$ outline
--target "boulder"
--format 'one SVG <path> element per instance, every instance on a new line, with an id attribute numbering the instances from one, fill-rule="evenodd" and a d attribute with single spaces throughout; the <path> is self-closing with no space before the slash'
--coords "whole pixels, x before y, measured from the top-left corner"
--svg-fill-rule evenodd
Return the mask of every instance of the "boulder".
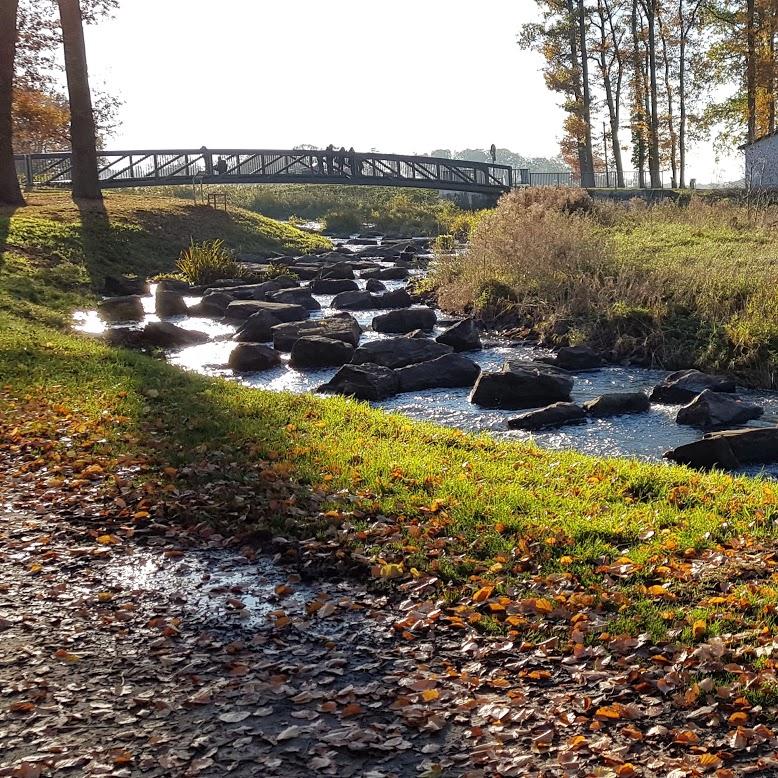
<path id="1" fill-rule="evenodd" d="M 369 292 L 365 290 L 358 290 L 356 291 L 348 291 L 337 294 L 332 300 L 331 307 L 335 309 L 352 310 L 366 310 L 379 307 L 376 303 L 374 296 Z"/>
<path id="2" fill-rule="evenodd" d="M 123 275 L 119 276 L 107 275 L 104 280 L 104 286 L 103 291 L 106 296 L 120 296 L 143 295 L 148 294 L 149 286 L 146 280 L 138 277 Z"/>
<path id="3" fill-rule="evenodd" d="M 778 462 L 778 427 L 766 427 L 735 430 L 730 430 L 708 433 L 702 439 L 678 447 L 664 454 L 665 458 L 679 463 L 701 468 L 720 467 L 726 469 L 734 469 L 746 464 Z"/>
<path id="4" fill-rule="evenodd" d="M 365 289 L 370 292 L 374 293 L 383 292 L 387 289 L 385 284 L 381 281 L 377 279 L 369 279 L 366 284 Z"/>
<path id="5" fill-rule="evenodd" d="M 450 346 L 439 344 L 430 339 L 395 337 L 368 342 L 356 349 L 352 361 L 356 364 L 372 363 L 390 368 L 398 368 L 413 364 L 432 360 L 453 351 Z"/>
<path id="6" fill-rule="evenodd" d="M 372 328 L 375 332 L 390 333 L 406 333 L 417 329 L 426 330 L 432 330 L 436 324 L 437 318 L 435 313 L 432 309 L 426 307 L 422 308 L 407 308 L 395 310 L 374 317 L 372 321 Z"/>
<path id="7" fill-rule="evenodd" d="M 567 346 L 559 349 L 556 354 L 551 357 L 543 357 L 538 360 L 570 371 L 587 370 L 601 367 L 605 363 L 600 355 L 588 346 Z"/>
<path id="8" fill-rule="evenodd" d="M 155 311 L 157 315 L 163 318 L 176 316 L 187 315 L 189 310 L 182 294 L 178 292 L 162 290 L 158 288 L 155 295 Z"/>
<path id="9" fill-rule="evenodd" d="M 474 362 L 459 354 L 449 353 L 434 359 L 400 368 L 395 371 L 398 377 L 400 391 L 403 392 L 443 387 L 471 387 L 480 373 L 480 367 Z"/>
<path id="10" fill-rule="evenodd" d="M 157 283 L 156 291 L 172 291 L 184 294 L 192 294 L 192 287 L 187 281 L 176 278 L 162 278 Z"/>
<path id="11" fill-rule="evenodd" d="M 308 289 L 286 289 L 274 293 L 270 295 L 269 300 L 274 302 L 299 305 L 309 311 L 322 309 L 320 303 L 312 297 Z"/>
<path id="12" fill-rule="evenodd" d="M 397 280 L 402 280 L 408 278 L 409 272 L 408 267 L 400 267 L 394 266 L 362 271 L 360 275 L 362 279 Z"/>
<path id="13" fill-rule="evenodd" d="M 280 319 L 272 313 L 265 310 L 261 310 L 249 317 L 241 326 L 233 337 L 233 340 L 244 342 L 257 342 L 262 343 L 270 341 L 274 338 L 272 328 L 281 323 Z"/>
<path id="14" fill-rule="evenodd" d="M 331 294 L 335 295 L 343 292 L 352 291 L 358 291 L 359 287 L 356 281 L 347 279 L 327 278 L 316 278 L 311 281 L 310 288 L 311 292 L 317 294 Z"/>
<path id="15" fill-rule="evenodd" d="M 354 280 L 355 276 L 353 269 L 350 263 L 346 262 L 339 262 L 327 268 L 322 271 L 321 276 L 324 279 Z"/>
<path id="16" fill-rule="evenodd" d="M 301 280 L 311 280 L 318 277 L 321 271 L 321 270 L 318 266 L 310 265 L 293 265 L 288 269 L 295 273 Z"/>
<path id="17" fill-rule="evenodd" d="M 109 329 L 105 334 L 105 339 L 110 345 L 136 349 L 155 348 L 180 348 L 205 343 L 210 339 L 206 333 L 182 328 L 170 322 L 150 322 L 142 329 L 120 328 Z"/>
<path id="18" fill-rule="evenodd" d="M 215 318 L 224 316 L 227 306 L 236 299 L 230 294 L 225 292 L 211 290 L 206 293 L 198 304 L 191 306 L 189 310 L 191 315 L 197 315 Z"/>
<path id="19" fill-rule="evenodd" d="M 291 349 L 290 364 L 295 367 L 312 368 L 319 368 L 343 365 L 351 361 L 354 351 L 354 346 L 341 340 L 314 335 L 312 336 L 304 336 L 296 340 Z"/>
<path id="20" fill-rule="evenodd" d="M 292 279 L 283 279 L 279 278 L 255 284 L 247 284 L 217 289 L 206 289 L 204 295 L 206 296 L 214 292 L 218 292 L 227 295 L 236 300 L 255 300 L 264 301 L 268 300 L 270 295 L 285 289 L 290 289 L 299 288 L 299 281 Z"/>
<path id="21" fill-rule="evenodd" d="M 382 400 L 392 396 L 399 391 L 399 380 L 394 370 L 380 365 L 366 363 L 357 365 L 353 364 L 347 364 L 340 368 L 333 378 L 327 383 L 319 387 L 316 391 L 352 396 L 358 399 L 376 401 Z"/>
<path id="22" fill-rule="evenodd" d="M 254 314 L 260 311 L 265 311 L 274 315 L 282 322 L 298 321 L 307 319 L 309 315 L 307 309 L 300 305 L 274 302 L 252 301 L 234 301 L 228 304 L 225 310 L 225 317 L 229 319 L 247 319 Z"/>
<path id="23" fill-rule="evenodd" d="M 362 331 L 360 326 L 354 317 L 347 313 L 339 313 L 325 318 L 278 325 L 272 328 L 272 337 L 274 346 L 277 350 L 285 352 L 291 351 L 294 344 L 300 337 L 311 336 L 319 336 L 342 341 L 348 343 L 354 347 L 358 346 Z"/>
<path id="24" fill-rule="evenodd" d="M 406 289 L 396 289 L 382 294 L 373 296 L 373 303 L 372 307 L 376 308 L 385 309 L 407 308 L 412 305 L 412 299 Z"/>
<path id="25" fill-rule="evenodd" d="M 558 401 L 569 401 L 573 383 L 572 379 L 551 368 L 518 363 L 507 363 L 502 372 L 482 372 L 479 377 L 470 395 L 470 402 L 483 407 L 515 409 L 545 406 Z"/>
<path id="26" fill-rule="evenodd" d="M 706 389 L 686 405 L 679 409 L 676 419 L 677 423 L 687 425 L 706 428 L 722 427 L 741 424 L 760 417 L 763 413 L 763 409 L 759 406 L 745 402 L 728 394 L 716 392 Z"/>
<path id="27" fill-rule="evenodd" d="M 107 322 L 136 321 L 141 321 L 145 315 L 141 297 L 138 295 L 127 295 L 105 299 L 98 304 L 97 309 L 100 318 Z"/>
<path id="28" fill-rule="evenodd" d="M 688 403 L 704 390 L 709 389 L 715 392 L 734 393 L 736 389 L 735 382 L 727 377 L 708 374 L 694 369 L 675 372 L 669 375 L 658 385 L 653 389 L 650 398 L 653 402 L 674 404 L 678 403 L 683 404 Z"/>
<path id="29" fill-rule="evenodd" d="M 585 422 L 586 418 L 586 411 L 577 404 L 570 402 L 558 402 L 544 408 L 528 412 L 512 419 L 508 420 L 507 424 L 510 429 L 518 429 L 531 431 Z"/>
<path id="30" fill-rule="evenodd" d="M 281 364 L 280 354 L 271 348 L 257 343 L 238 343 L 229 355 L 228 366 L 236 372 L 253 372 L 266 370 Z"/>
<path id="31" fill-rule="evenodd" d="M 475 321 L 471 318 L 467 318 L 449 327 L 435 339 L 436 341 L 450 346 L 457 352 L 476 350 L 480 350 L 482 346 L 479 333 Z"/>
<path id="32" fill-rule="evenodd" d="M 589 415 L 596 417 L 605 417 L 623 414 L 646 412 L 650 407 L 650 399 L 644 392 L 621 392 L 605 394 L 584 403 L 583 407 Z"/>

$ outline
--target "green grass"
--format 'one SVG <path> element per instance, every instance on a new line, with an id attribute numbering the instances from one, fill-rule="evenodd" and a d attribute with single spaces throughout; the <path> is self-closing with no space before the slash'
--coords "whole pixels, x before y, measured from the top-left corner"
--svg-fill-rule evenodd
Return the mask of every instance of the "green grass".
<path id="1" fill-rule="evenodd" d="M 84 245 L 47 214 L 23 213 L 24 233 L 11 221 L 16 243 L 3 262 L 22 256 L 9 281 L 3 266 L 0 318 L 0 437 L 16 450 L 50 450 L 59 469 L 77 472 L 72 444 L 87 429 L 89 459 L 99 459 L 111 478 L 130 462 L 142 462 L 138 478 L 160 481 L 166 468 L 175 468 L 175 489 L 207 495 L 221 488 L 242 488 L 260 464 L 277 479 L 309 487 L 307 500 L 232 524 L 215 506 L 201 508 L 194 516 L 179 506 L 178 491 L 164 491 L 166 519 L 209 521 L 227 532 L 271 531 L 288 535 L 329 537 L 337 525 L 342 546 L 373 559 L 378 570 L 404 579 L 430 572 L 444 582 L 439 594 L 487 633 L 521 630 L 524 637 L 566 633 L 580 613 L 601 624 L 586 640 L 608 639 L 599 633 L 647 632 L 662 640 L 672 633 L 688 644 L 721 631 L 739 632 L 745 642 L 777 632 L 772 614 L 778 602 L 770 564 L 745 574 L 735 566 L 743 554 L 768 557 L 775 544 L 778 493 L 771 483 L 620 459 L 606 460 L 505 442 L 416 422 L 347 399 L 272 393 L 184 372 L 160 360 L 103 345 L 99 340 L 71 334 L 61 323 L 68 305 L 85 302 L 88 271 Z M 530 613 L 508 617 L 490 597 L 494 610 L 485 613 L 473 593 L 486 585 Z M 125 255 L 101 255 L 102 270 L 147 271 L 134 249 Z M 69 292 L 49 280 L 48 271 L 58 278 L 71 266 L 83 274 Z M 164 215 L 170 235 L 185 231 L 175 210 Z M 542 618 L 545 597 L 564 615 Z M 27 299 L 16 299 L 13 283 L 27 282 Z M 733 588 L 722 595 L 722 580 Z"/>

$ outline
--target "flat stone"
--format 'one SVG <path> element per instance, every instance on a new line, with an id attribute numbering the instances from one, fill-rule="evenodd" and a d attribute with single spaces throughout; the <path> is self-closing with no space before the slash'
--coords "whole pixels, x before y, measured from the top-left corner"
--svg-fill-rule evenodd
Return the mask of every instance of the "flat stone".
<path id="1" fill-rule="evenodd" d="M 347 313 L 343 312 L 319 319 L 277 325 L 272 328 L 272 337 L 274 346 L 277 350 L 285 352 L 291 351 L 294 344 L 300 337 L 309 336 L 319 336 L 342 341 L 348 343 L 354 347 L 358 346 L 362 331 L 360 326 L 354 317 Z"/>
<path id="2" fill-rule="evenodd" d="M 281 363 L 281 358 L 279 353 L 268 347 L 257 343 L 238 343 L 229 355 L 228 366 L 236 372 L 252 372 L 263 371 L 275 367 Z"/>
<path id="3" fill-rule="evenodd" d="M 234 301 L 228 304 L 225 310 L 225 317 L 229 319 L 247 319 L 254 314 L 260 311 L 265 311 L 274 315 L 282 322 L 298 321 L 307 319 L 309 315 L 307 309 L 301 305 L 273 302 L 249 300 L 245 301 Z"/>
<path id="4" fill-rule="evenodd" d="M 389 309 L 408 308 L 413 304 L 410 295 L 406 289 L 397 289 L 373 296 L 373 304 L 371 307 L 383 309 Z"/>
<path id="5" fill-rule="evenodd" d="M 586 412 L 581 406 L 571 402 L 558 402 L 544 408 L 528 412 L 512 419 L 508 420 L 507 424 L 510 429 L 518 429 L 532 431 L 547 428 L 554 428 L 571 424 L 583 423 L 586 419 Z"/>
<path id="6" fill-rule="evenodd" d="M 281 323 L 278 317 L 269 311 L 261 310 L 252 315 L 242 324 L 233 337 L 233 340 L 241 342 L 256 342 L 263 343 L 273 340 L 273 327 Z"/>
<path id="7" fill-rule="evenodd" d="M 653 402 L 673 404 L 684 404 L 689 402 L 706 389 L 716 392 L 732 393 L 736 392 L 736 384 L 732 379 L 722 376 L 707 374 L 695 369 L 674 372 L 669 375 L 658 385 L 653 389 L 650 398 Z"/>
<path id="8" fill-rule="evenodd" d="M 437 320 L 436 313 L 432 309 L 426 308 L 407 308 L 395 310 L 374 317 L 372 321 L 372 328 L 375 332 L 390 333 L 406 333 L 418 329 L 429 331 L 433 329 Z"/>
<path id="9" fill-rule="evenodd" d="M 606 417 L 630 413 L 638 413 L 647 411 L 650 407 L 650 398 L 643 392 L 623 392 L 619 393 L 607 393 L 587 402 L 583 403 L 583 407 L 589 415 L 596 417 Z"/>
<path id="10" fill-rule="evenodd" d="M 700 468 L 720 467 L 726 469 L 736 469 L 745 464 L 770 463 L 778 461 L 778 427 L 765 427 L 707 433 L 702 439 L 678 447 L 663 454 L 666 458 L 678 463 Z"/>
<path id="11" fill-rule="evenodd" d="M 463 387 L 471 387 L 480 373 L 480 367 L 474 362 L 459 354 L 450 353 L 431 360 L 396 369 L 401 392 L 414 391 L 432 388 Z"/>
<path id="12" fill-rule="evenodd" d="M 540 407 L 559 401 L 569 401 L 573 383 L 572 379 L 544 366 L 533 367 L 510 363 L 500 372 L 482 372 L 479 377 L 470 395 L 470 402 L 482 407 L 514 409 Z"/>
<path id="13" fill-rule="evenodd" d="M 721 427 L 741 424 L 760 417 L 763 413 L 763 409 L 757 405 L 745 402 L 729 394 L 716 392 L 706 389 L 686 405 L 679 409 L 676 419 L 677 423 L 705 428 Z"/>
<path id="14" fill-rule="evenodd" d="M 298 305 L 303 306 L 307 311 L 316 310 L 320 310 L 321 306 L 319 302 L 313 298 L 308 289 L 286 289 L 274 293 L 270 295 L 269 300 L 273 302 Z"/>
<path id="15" fill-rule="evenodd" d="M 542 357 L 538 360 L 570 371 L 597 369 L 605 363 L 600 355 L 588 346 L 570 346 L 561 348 L 551 357 Z"/>
<path id="16" fill-rule="evenodd" d="M 367 310 L 379 307 L 376 303 L 374 296 L 369 292 L 365 290 L 355 290 L 340 293 L 335 296 L 331 303 L 331 308 L 345 310 Z"/>
<path id="17" fill-rule="evenodd" d="M 354 347 L 349 343 L 340 340 L 313 335 L 315 336 L 304 336 L 296 340 L 291 349 L 290 364 L 295 367 L 312 368 L 319 368 L 344 365 L 350 361 L 354 352 Z"/>
<path id="18" fill-rule="evenodd" d="M 143 329 L 117 328 L 108 330 L 105 334 L 106 341 L 111 345 L 137 349 L 150 348 L 182 348 L 207 342 L 210 337 L 205 333 L 180 327 L 170 322 L 148 322 Z"/>
<path id="19" fill-rule="evenodd" d="M 145 314 L 141 297 L 138 295 L 128 295 L 109 298 L 100 302 L 97 307 L 97 311 L 101 319 L 108 322 L 140 321 L 144 318 Z"/>
<path id="20" fill-rule="evenodd" d="M 354 353 L 353 360 L 355 364 L 371 363 L 380 365 L 390 368 L 398 368 L 417 363 L 431 360 L 453 351 L 450 346 L 439 344 L 430 339 L 399 337 L 371 341 L 359 347 Z"/>
<path id="21" fill-rule="evenodd" d="M 311 281 L 310 288 L 311 292 L 318 294 L 335 295 L 343 292 L 352 291 L 358 291 L 359 287 L 356 281 L 347 279 L 329 278 L 315 278 Z"/>
<path id="22" fill-rule="evenodd" d="M 399 389 L 399 380 L 395 371 L 380 365 L 367 363 L 358 365 L 352 364 L 347 364 L 342 367 L 329 382 L 319 387 L 317 392 L 335 393 L 353 397 L 364 400 L 379 401 L 395 395 Z"/>
<path id="23" fill-rule="evenodd" d="M 396 280 L 402 280 L 408 278 L 409 272 L 408 267 L 389 267 L 385 268 L 379 268 L 363 271 L 359 274 L 362 279 Z"/>

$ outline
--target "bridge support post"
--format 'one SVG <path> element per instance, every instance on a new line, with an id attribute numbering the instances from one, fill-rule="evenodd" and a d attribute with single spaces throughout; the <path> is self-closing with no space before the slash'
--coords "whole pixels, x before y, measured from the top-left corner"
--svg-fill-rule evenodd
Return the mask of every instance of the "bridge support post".
<path id="1" fill-rule="evenodd" d="M 33 188 L 34 182 L 34 176 L 33 172 L 32 157 L 28 153 L 25 157 L 25 167 L 26 187 L 29 191 Z"/>

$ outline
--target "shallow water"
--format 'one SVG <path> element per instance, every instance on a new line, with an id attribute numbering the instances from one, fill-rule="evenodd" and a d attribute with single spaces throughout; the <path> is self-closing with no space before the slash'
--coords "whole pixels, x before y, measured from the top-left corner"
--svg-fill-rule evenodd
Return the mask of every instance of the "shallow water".
<path id="1" fill-rule="evenodd" d="M 485 432 L 506 440 L 533 440 L 542 446 L 554 449 L 572 449 L 599 456 L 628 456 L 648 460 L 660 460 L 664 451 L 700 438 L 701 432 L 694 428 L 676 424 L 675 417 L 679 406 L 653 405 L 648 412 L 602 419 L 591 419 L 581 424 L 532 433 L 507 429 L 506 421 L 524 411 L 483 409 L 468 402 L 469 388 L 435 389 L 401 394 L 373 405 L 417 419 L 476 432 Z M 237 376 L 224 366 L 234 345 L 230 339 L 237 326 L 199 317 L 176 317 L 169 320 L 183 328 L 205 332 L 214 339 L 208 343 L 170 352 L 169 362 L 193 371 L 235 379 L 246 385 L 276 391 L 308 392 L 327 382 L 336 372 L 335 368 L 319 370 L 296 370 L 288 365 L 289 355 L 284 353 L 282 366 L 264 372 Z M 665 377 L 666 372 L 632 367 L 614 366 L 575 374 L 572 400 L 579 403 L 607 392 L 649 390 Z M 505 342 L 468 355 L 485 370 L 499 370 L 507 359 L 531 359 L 551 353 L 539 347 Z M 738 395 L 765 408 L 764 416 L 748 426 L 770 426 L 778 423 L 778 392 L 741 390 Z M 386 310 L 351 311 L 363 329 L 362 343 L 388 336 L 373 332 L 370 327 L 373 318 Z M 106 328 L 93 310 L 75 314 L 76 328 L 84 332 L 99 333 Z M 159 318 L 154 314 L 154 285 L 144 300 L 145 320 L 134 326 L 139 328 Z M 311 319 L 322 318 L 335 312 L 330 307 L 334 295 L 314 295 L 321 305 L 321 310 L 311 312 Z M 753 467 L 742 471 L 752 474 L 763 473 L 778 477 L 778 464 L 766 467 Z M 404 287 L 407 281 L 384 281 L 388 290 Z M 200 297 L 186 297 L 188 304 L 199 302 Z M 434 335 L 440 334 L 444 327 L 437 326 Z M 411 269 L 412 276 L 421 273 L 420 269 Z M 367 283 L 358 279 L 361 288 Z M 438 312 L 440 320 L 446 316 Z"/>

